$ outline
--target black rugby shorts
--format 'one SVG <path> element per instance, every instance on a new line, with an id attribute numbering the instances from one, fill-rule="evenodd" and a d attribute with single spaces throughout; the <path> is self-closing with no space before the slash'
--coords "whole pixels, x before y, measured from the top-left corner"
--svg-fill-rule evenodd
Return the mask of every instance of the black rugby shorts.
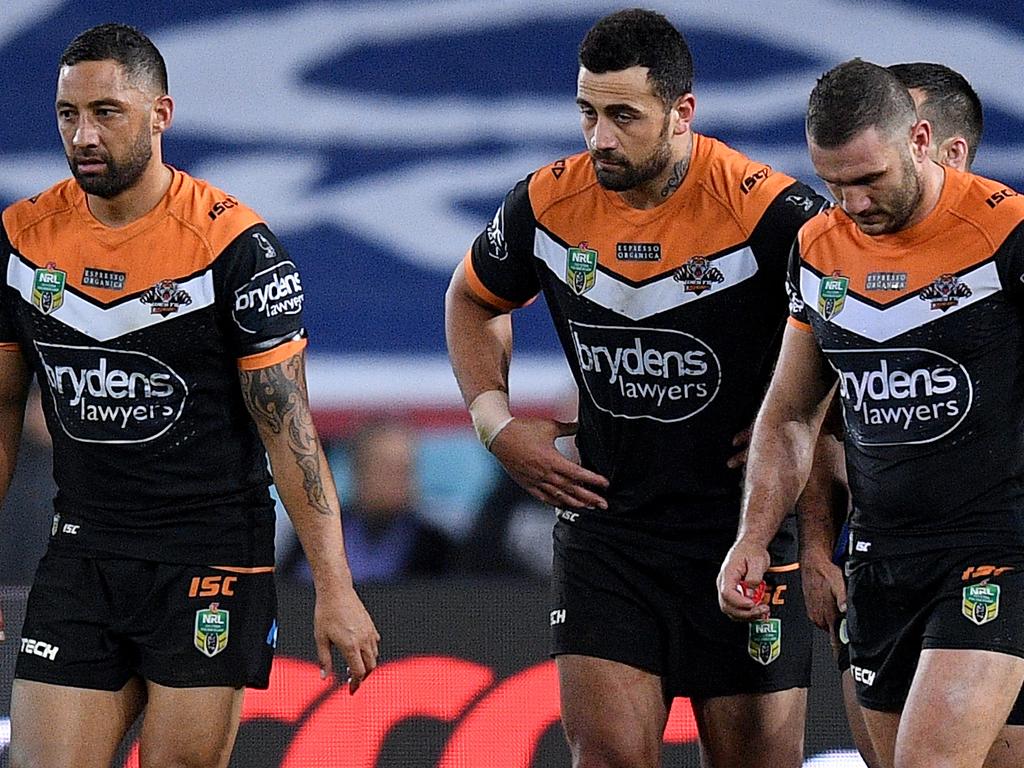
<path id="1" fill-rule="evenodd" d="M 974 649 L 994 651 L 1024 657 L 1024 556 L 1011 548 L 1002 547 L 949 549 L 911 554 L 899 553 L 895 544 L 878 536 L 855 534 L 871 544 L 867 551 L 851 555 L 848 591 L 848 630 L 850 638 L 850 670 L 857 685 L 857 694 L 862 707 L 883 711 L 900 711 L 907 697 L 923 649 Z M 1007 722 L 1014 724 L 1024 724 L 1024 702 L 1019 698 Z"/>
<path id="2" fill-rule="evenodd" d="M 706 561 L 681 553 L 664 541 L 656 542 L 640 537 L 628 540 L 585 525 L 558 520 L 554 533 L 553 609 L 550 614 L 552 655 L 577 654 L 620 662 L 661 676 L 668 695 L 698 698 L 768 692 L 809 686 L 813 627 L 806 616 L 798 566 L 786 563 L 767 575 L 772 616 L 765 622 L 733 622 L 721 612 L 717 599 L 716 577 L 726 550 L 715 544 Z"/>
<path id="3" fill-rule="evenodd" d="M 267 688 L 276 639 L 276 595 L 272 572 L 233 572 L 196 565 L 165 564 L 139 560 L 88 558 L 48 552 L 41 561 L 29 596 L 14 677 L 59 685 L 105 690 L 120 690 L 133 675 L 169 687 L 217 686 Z"/>

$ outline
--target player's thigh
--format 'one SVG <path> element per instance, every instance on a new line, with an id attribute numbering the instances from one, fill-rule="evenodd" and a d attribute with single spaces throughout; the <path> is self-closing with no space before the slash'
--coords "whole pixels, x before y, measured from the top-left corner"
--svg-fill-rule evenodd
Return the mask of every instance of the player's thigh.
<path id="1" fill-rule="evenodd" d="M 113 691 L 79 688 L 18 679 L 13 682 L 11 698 L 11 724 L 10 763 L 13 768 L 108 768 L 121 740 L 136 718 L 144 702 L 143 690 L 139 678 L 132 678 L 120 691 Z"/>
<path id="2" fill-rule="evenodd" d="M 695 700 L 692 703 L 700 737 L 706 768 L 798 768 L 803 762 L 804 729 L 807 693 L 806 688 L 792 688 L 769 693 L 742 694 Z"/>
<path id="3" fill-rule="evenodd" d="M 882 764 L 875 751 L 865 719 L 865 715 L 856 697 L 856 687 L 848 666 L 841 674 L 841 682 L 844 706 L 854 743 L 868 768 L 881 768 Z"/>
<path id="4" fill-rule="evenodd" d="M 176 768 L 183 765 L 189 768 L 223 768 L 227 766 L 237 733 L 245 689 L 224 687 L 172 688 L 149 682 L 147 686 L 148 701 L 139 740 L 140 768 Z"/>
<path id="5" fill-rule="evenodd" d="M 900 712 L 871 709 L 862 707 L 861 709 L 865 724 L 876 760 L 881 768 L 892 768 L 894 763 L 895 748 L 900 722 Z"/>
<path id="6" fill-rule="evenodd" d="M 560 684 L 562 722 L 576 765 L 609 766 L 637 768 L 652 768 L 660 763 L 661 745 L 668 712 L 661 679 L 658 675 L 618 662 L 586 656 L 565 654 L 556 658 Z"/>
<path id="7" fill-rule="evenodd" d="M 895 764 L 901 768 L 935 768 L 948 765 L 982 765 L 1005 722 L 1024 679 L 1024 658 L 991 650 L 926 648 L 922 654 L 901 719 L 896 745 Z M 969 724 L 969 727 L 951 727 L 951 724 Z"/>

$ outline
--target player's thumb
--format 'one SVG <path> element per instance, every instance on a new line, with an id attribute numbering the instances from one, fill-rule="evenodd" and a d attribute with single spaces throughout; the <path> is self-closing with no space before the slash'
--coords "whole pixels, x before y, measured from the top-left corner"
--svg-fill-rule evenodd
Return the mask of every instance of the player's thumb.
<path id="1" fill-rule="evenodd" d="M 841 576 L 832 579 L 832 589 L 836 604 L 840 613 L 845 613 L 847 609 L 847 599 L 846 586 L 844 580 Z"/>

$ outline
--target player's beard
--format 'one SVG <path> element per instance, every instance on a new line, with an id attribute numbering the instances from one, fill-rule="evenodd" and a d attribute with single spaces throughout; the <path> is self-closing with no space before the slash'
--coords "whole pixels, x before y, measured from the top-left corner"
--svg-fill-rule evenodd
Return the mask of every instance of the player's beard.
<path id="1" fill-rule="evenodd" d="M 648 155 L 635 165 L 623 156 L 612 152 L 591 151 L 591 156 L 598 182 L 606 189 L 616 192 L 622 192 L 634 189 L 656 178 L 664 172 L 672 160 L 672 148 L 668 138 L 668 117 L 667 115 L 656 146 Z M 621 164 L 619 168 L 613 170 L 597 168 L 598 159 Z"/>
<path id="2" fill-rule="evenodd" d="M 141 131 L 135 143 L 123 159 L 116 161 L 106 151 L 68 155 L 67 160 L 72 174 L 80 186 L 86 193 L 105 199 L 113 198 L 135 185 L 144 173 L 152 158 L 152 145 L 149 131 Z M 89 159 L 98 160 L 106 164 L 105 172 L 98 174 L 84 174 L 79 172 L 78 163 Z"/>
<path id="3" fill-rule="evenodd" d="M 882 205 L 877 205 L 872 209 L 856 216 L 851 216 L 857 225 L 867 234 L 874 236 L 894 233 L 902 230 L 918 208 L 923 194 L 923 185 L 914 160 L 910 153 L 906 151 L 902 163 L 902 183 Z M 875 218 L 881 216 L 881 220 L 876 223 L 866 224 L 861 220 L 866 217 Z"/>

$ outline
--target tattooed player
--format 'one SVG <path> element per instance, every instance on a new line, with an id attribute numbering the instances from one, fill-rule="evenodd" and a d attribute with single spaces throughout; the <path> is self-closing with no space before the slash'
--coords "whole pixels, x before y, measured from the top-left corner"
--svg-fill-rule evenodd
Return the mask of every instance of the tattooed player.
<path id="1" fill-rule="evenodd" d="M 83 32 L 62 53 L 57 84 L 56 118 L 73 178 L 6 209 L 0 230 L 0 417 L 0 497 L 7 487 L 19 441 L 26 388 L 33 374 L 39 381 L 54 447 L 57 493 L 51 540 L 30 593 L 12 696 L 12 766 L 108 766 L 124 733 L 145 705 L 140 741 L 142 766 L 186 765 L 199 768 L 227 766 L 239 721 L 244 687 L 267 687 L 277 626 L 273 573 L 274 514 L 266 462 L 311 563 L 317 594 L 314 632 L 324 676 L 331 670 L 331 645 L 340 650 L 350 670 L 352 692 L 376 665 L 378 635 L 352 584 L 344 552 L 337 495 L 310 416 L 304 373 L 303 292 L 296 266 L 260 218 L 235 198 L 162 163 L 161 140 L 174 115 L 163 59 L 149 39 L 128 26 L 108 24 Z"/>

